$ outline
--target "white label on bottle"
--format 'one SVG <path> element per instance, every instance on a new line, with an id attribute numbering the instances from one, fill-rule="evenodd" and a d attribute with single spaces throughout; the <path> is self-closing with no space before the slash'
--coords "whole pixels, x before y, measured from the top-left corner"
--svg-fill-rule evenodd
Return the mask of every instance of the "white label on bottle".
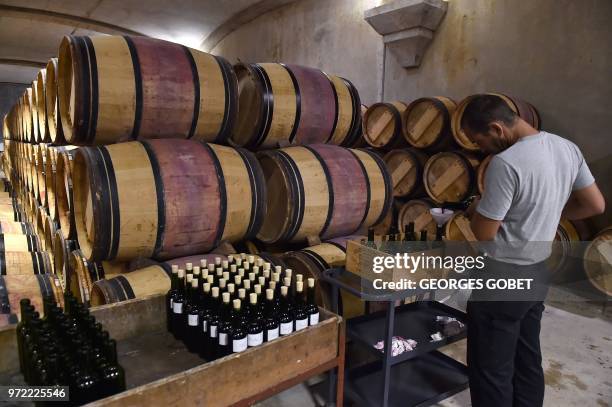
<path id="1" fill-rule="evenodd" d="M 307 327 L 308 327 L 308 318 L 304 318 L 304 319 L 295 321 L 295 330 L 298 331 Z"/>
<path id="2" fill-rule="evenodd" d="M 182 314 L 183 304 L 182 302 L 176 302 L 178 303 L 173 303 L 173 313 L 178 314 Z"/>
<path id="3" fill-rule="evenodd" d="M 279 334 L 279 329 L 278 327 L 270 330 L 267 330 L 267 338 L 268 342 L 277 338 L 278 338 Z"/>
<path id="4" fill-rule="evenodd" d="M 203 320 L 202 324 L 203 332 L 207 332 L 207 321 L 205 320 Z"/>
<path id="5" fill-rule="evenodd" d="M 198 326 L 198 316 L 197 314 L 193 315 L 194 314 L 189 314 L 188 317 L 188 325 L 191 326 Z"/>
<path id="6" fill-rule="evenodd" d="M 217 336 L 217 326 L 215 325 L 211 325 L 210 330 L 210 337 L 212 338 L 216 338 Z"/>
<path id="7" fill-rule="evenodd" d="M 280 335 L 287 335 L 293 332 L 293 322 L 289 322 L 287 323 L 281 323 L 280 326 Z"/>
<path id="8" fill-rule="evenodd" d="M 251 347 L 257 346 L 262 344 L 263 342 L 263 330 L 262 332 L 255 334 L 248 334 L 248 346 Z"/>
<path id="9" fill-rule="evenodd" d="M 228 344 L 228 337 L 227 333 L 219 333 L 219 345 L 220 345 L 224 346 Z"/>
<path id="10" fill-rule="evenodd" d="M 246 336 L 245 338 L 237 340 L 233 340 L 232 343 L 232 351 L 235 353 L 241 352 L 247 350 L 248 340 Z"/>
<path id="11" fill-rule="evenodd" d="M 319 323 L 319 314 L 318 312 L 315 314 L 311 314 L 309 317 L 309 323 L 311 326 Z"/>

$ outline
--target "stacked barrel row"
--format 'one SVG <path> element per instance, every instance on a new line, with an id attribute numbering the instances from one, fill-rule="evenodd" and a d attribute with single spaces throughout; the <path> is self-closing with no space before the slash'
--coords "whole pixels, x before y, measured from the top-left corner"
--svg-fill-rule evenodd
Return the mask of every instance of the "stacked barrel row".
<path id="1" fill-rule="evenodd" d="M 251 241 L 271 247 L 301 249 L 317 239 L 331 239 L 364 231 L 384 218 L 391 205 L 391 180 L 383 160 L 371 150 L 354 148 L 362 146 L 362 107 L 357 90 L 350 81 L 309 67 L 271 63 L 230 65 L 222 58 L 163 41 L 126 37 L 68 37 L 61 42 L 58 59 L 52 59 L 37 80 L 35 94 L 28 90 L 3 121 L 7 150 L 3 165 L 47 249 L 61 283 L 84 302 L 98 303 L 132 298 L 119 292 L 144 295 L 168 290 L 167 267 L 160 267 L 176 258 L 201 258 L 230 242 L 242 246 Z M 142 259 L 155 259 L 142 269 Z M 250 150 L 262 150 L 256 156 Z"/>
<path id="2" fill-rule="evenodd" d="M 474 96 L 468 96 L 458 103 L 447 97 L 426 97 L 417 99 L 409 103 L 394 101 L 374 104 L 368 108 L 363 117 L 363 133 L 365 142 L 383 157 L 391 177 L 394 201 L 385 219 L 376 229 L 377 234 L 386 235 L 392 230 L 403 230 L 406 225 L 413 222 L 417 233 L 426 231 L 428 240 L 435 239 L 436 225 L 429 211 L 433 206 L 445 206 L 455 209 L 463 207 L 471 197 L 482 193 L 486 169 L 491 157 L 481 152 L 477 144 L 466 135 L 461 128 L 461 121 L 464 109 Z M 535 128 L 539 130 L 540 120 L 537 111 L 532 105 L 520 99 L 503 94 L 496 93 L 511 109 Z M 474 239 L 466 219 L 459 210 L 446 226 L 445 235 L 447 239 Z"/>
<path id="3" fill-rule="evenodd" d="M 122 36 L 102 36 L 90 37 L 68 36 L 61 42 L 57 58 L 52 58 L 4 118 L 5 138 L 32 143 L 51 143 L 55 145 L 102 145 L 125 141 L 171 138 L 193 139 L 217 144 L 241 146 L 251 149 L 266 149 L 293 144 L 313 144 L 326 143 L 355 148 L 361 144 L 361 104 L 358 91 L 349 80 L 310 67 L 272 63 L 230 65 L 225 59 L 177 44 L 149 38 Z"/>

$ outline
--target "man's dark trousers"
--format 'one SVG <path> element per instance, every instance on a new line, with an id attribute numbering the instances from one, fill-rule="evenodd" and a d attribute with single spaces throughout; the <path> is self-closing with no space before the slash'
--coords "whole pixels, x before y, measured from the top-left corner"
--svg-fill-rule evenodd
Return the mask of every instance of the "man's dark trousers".
<path id="1" fill-rule="evenodd" d="M 468 342 L 467 357 L 471 398 L 473 407 L 523 407 L 542 406 L 544 395 L 544 378 L 539 336 L 541 319 L 544 306 L 542 301 L 469 301 L 468 306 Z"/>

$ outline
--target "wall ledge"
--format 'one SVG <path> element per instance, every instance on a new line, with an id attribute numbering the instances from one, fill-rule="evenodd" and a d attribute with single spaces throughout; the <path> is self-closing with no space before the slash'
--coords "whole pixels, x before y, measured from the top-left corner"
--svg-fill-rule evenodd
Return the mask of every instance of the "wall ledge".
<path id="1" fill-rule="evenodd" d="M 434 36 L 435 32 L 445 15 L 448 6 L 445 0 L 396 0 L 392 2 L 364 11 L 364 18 L 377 32 L 383 36 L 383 41 L 397 58 L 404 68 L 419 67 L 425 52 Z"/>

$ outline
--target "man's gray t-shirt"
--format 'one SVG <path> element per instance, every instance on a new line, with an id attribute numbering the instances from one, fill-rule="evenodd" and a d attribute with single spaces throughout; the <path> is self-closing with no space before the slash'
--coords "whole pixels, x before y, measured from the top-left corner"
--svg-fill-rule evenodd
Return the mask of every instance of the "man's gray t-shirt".
<path id="1" fill-rule="evenodd" d="M 562 211 L 572 191 L 584 188 L 592 184 L 594 179 L 578 147 L 568 140 L 546 132 L 541 132 L 535 135 L 522 138 L 512 146 L 493 157 L 486 172 L 484 193 L 477 209 L 480 214 L 490 219 L 503 221 L 495 238 L 493 247 L 487 250 L 488 255 L 497 260 L 517 264 L 533 264 L 544 260 L 551 255 L 551 243 L 524 243 L 528 242 L 553 242 Z"/>

